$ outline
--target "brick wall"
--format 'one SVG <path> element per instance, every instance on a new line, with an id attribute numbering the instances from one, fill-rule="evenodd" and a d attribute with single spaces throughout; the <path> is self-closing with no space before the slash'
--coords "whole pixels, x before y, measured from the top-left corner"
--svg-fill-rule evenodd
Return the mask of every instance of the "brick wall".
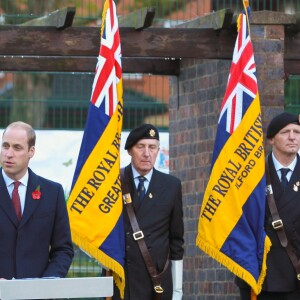
<path id="1" fill-rule="evenodd" d="M 182 180 L 184 209 L 185 235 L 184 280 L 184 300 L 234 300 L 239 299 L 238 290 L 233 282 L 234 275 L 201 251 L 195 244 L 200 207 L 208 179 L 217 121 L 219 116 L 221 103 L 225 92 L 231 61 L 217 60 L 191 60 L 182 60 L 180 76 L 170 78 L 170 172 Z M 272 117 L 283 110 L 284 98 L 284 63 L 283 59 L 284 47 L 284 26 L 273 24 L 252 24 L 251 33 L 257 70 L 258 84 L 261 101 L 263 118 L 265 126 Z"/>

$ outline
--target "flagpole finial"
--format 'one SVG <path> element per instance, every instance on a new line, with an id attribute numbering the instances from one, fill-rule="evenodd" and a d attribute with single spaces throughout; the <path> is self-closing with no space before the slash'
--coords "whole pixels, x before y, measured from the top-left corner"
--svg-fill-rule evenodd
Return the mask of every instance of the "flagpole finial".
<path id="1" fill-rule="evenodd" d="M 243 3 L 245 7 L 249 7 L 249 0 L 243 0 Z"/>

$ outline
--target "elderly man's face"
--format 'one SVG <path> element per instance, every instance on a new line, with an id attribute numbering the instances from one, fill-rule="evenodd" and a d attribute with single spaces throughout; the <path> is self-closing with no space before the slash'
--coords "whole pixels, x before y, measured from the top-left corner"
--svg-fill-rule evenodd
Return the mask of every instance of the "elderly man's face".
<path id="1" fill-rule="evenodd" d="M 292 156 L 296 154 L 299 150 L 300 146 L 300 125 L 294 124 L 289 124 L 283 128 L 271 139 L 270 138 L 270 143 L 273 147 L 273 150 L 275 154 L 283 155 L 288 156 Z"/>
<path id="2" fill-rule="evenodd" d="M 131 157 L 131 162 L 135 169 L 142 175 L 146 175 L 154 166 L 159 150 L 159 141 L 155 139 L 141 139 L 133 146 L 128 150 L 128 152 Z"/>

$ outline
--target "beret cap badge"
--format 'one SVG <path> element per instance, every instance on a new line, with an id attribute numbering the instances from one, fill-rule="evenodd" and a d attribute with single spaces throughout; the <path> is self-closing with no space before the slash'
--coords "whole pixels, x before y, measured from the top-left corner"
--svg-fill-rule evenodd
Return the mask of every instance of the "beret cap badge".
<path id="1" fill-rule="evenodd" d="M 156 136 L 155 135 L 155 131 L 156 130 L 152 129 L 149 131 L 149 135 L 152 137 Z"/>
<path id="2" fill-rule="evenodd" d="M 159 133 L 157 128 L 151 124 L 143 124 L 131 130 L 127 138 L 125 145 L 125 150 L 127 150 L 129 149 L 136 144 L 139 140 L 144 139 L 155 139 L 159 141 Z"/>

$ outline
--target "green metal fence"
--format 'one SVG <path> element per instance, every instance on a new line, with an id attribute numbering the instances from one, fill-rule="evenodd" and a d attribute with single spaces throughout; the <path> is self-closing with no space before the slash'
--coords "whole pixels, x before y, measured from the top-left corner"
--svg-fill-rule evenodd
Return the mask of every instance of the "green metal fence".
<path id="1" fill-rule="evenodd" d="M 0 80 L 0 119 L 0 128 L 6 126 L 9 122 L 17 120 L 22 120 L 31 124 L 35 129 L 83 129 L 85 124 L 89 100 L 91 95 L 94 74 L 36 73 L 2 73 Z M 130 80 L 127 78 L 128 86 L 124 83 L 124 90 L 123 94 L 124 104 L 124 116 L 123 129 L 127 130 L 150 120 L 162 129 L 168 128 L 168 77 L 154 76 L 130 75 Z M 161 86 L 160 90 L 155 87 Z M 124 79 L 126 84 L 126 75 Z"/>
<path id="2" fill-rule="evenodd" d="M 82 274 L 85 274 L 85 276 L 90 277 L 94 277 L 101 276 L 102 269 L 100 265 L 97 263 L 95 259 L 89 256 L 78 248 L 77 246 L 74 246 L 75 254 L 71 267 L 68 274 L 68 277 L 82 277 Z"/>
<path id="3" fill-rule="evenodd" d="M 43 16 L 63 7 L 71 6 L 76 8 L 75 25 L 86 25 L 91 22 L 98 23 L 101 17 L 104 0 L 0 0 L 0 23 L 11 24 L 20 24 L 37 17 Z M 141 7 L 152 6 L 156 8 L 155 21 L 160 23 L 160 21 L 169 19 L 181 21 L 189 20 L 203 15 L 207 13 L 225 8 L 231 8 L 236 11 L 240 11 L 242 7 L 242 0 L 132 0 L 130 1 L 120 0 L 116 1 L 117 5 L 118 15 L 125 15 Z M 294 13 L 300 10 L 300 0 L 251 0 L 250 4 L 253 11 L 262 10 L 269 10 L 280 11 L 288 13 Z"/>
<path id="4" fill-rule="evenodd" d="M 289 76 L 289 77 L 285 83 L 285 110 L 294 113 L 300 114 L 300 76 Z"/>

